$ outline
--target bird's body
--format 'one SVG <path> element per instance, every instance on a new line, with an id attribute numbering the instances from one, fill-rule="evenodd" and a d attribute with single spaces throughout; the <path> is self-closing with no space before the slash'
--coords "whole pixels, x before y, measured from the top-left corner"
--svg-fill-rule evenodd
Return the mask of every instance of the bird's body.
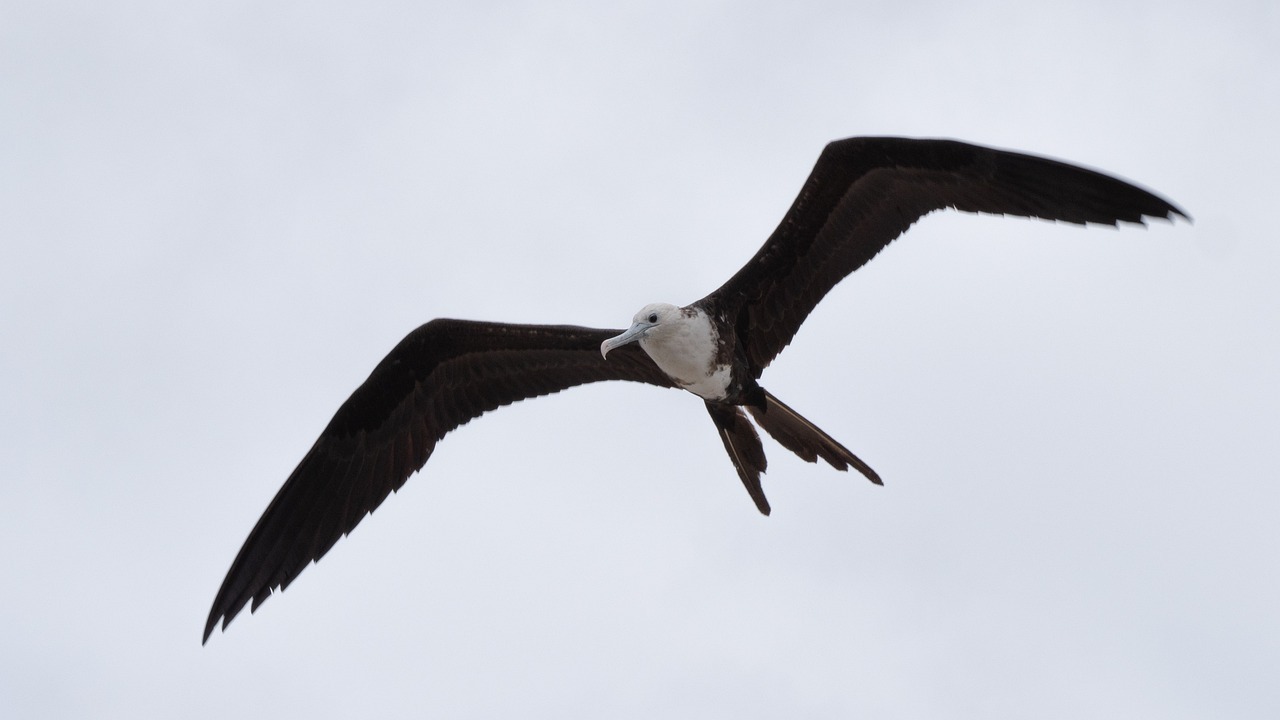
<path id="1" fill-rule="evenodd" d="M 865 263 L 924 214 L 940 209 L 1034 217 L 1083 224 L 1141 223 L 1145 217 L 1170 218 L 1187 215 L 1166 200 L 1116 178 L 1062 162 L 948 140 L 855 138 L 829 143 L 783 221 L 756 254 L 720 288 L 685 308 L 659 302 L 641 308 L 627 331 L 434 319 L 411 333 L 395 347 L 342 406 L 274 498 L 240 550 L 215 599 L 203 634 L 206 641 L 220 619 L 225 627 L 249 602 L 253 610 L 277 588 L 282 589 L 424 465 L 437 443 L 454 428 L 501 405 L 601 380 L 626 380 L 689 391 L 703 400 L 739 477 L 762 514 L 770 511 L 759 480 L 766 467 L 763 446 L 748 416 L 780 444 L 811 463 L 821 458 L 840 471 L 852 466 L 878 485 L 880 478 L 854 454 L 759 385 L 761 374 L 791 340 L 809 313 L 833 286 Z"/>

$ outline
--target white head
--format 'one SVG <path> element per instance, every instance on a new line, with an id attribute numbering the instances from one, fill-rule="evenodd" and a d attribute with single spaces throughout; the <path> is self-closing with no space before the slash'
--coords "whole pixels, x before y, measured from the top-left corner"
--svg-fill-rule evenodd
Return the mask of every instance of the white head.
<path id="1" fill-rule="evenodd" d="M 684 316 L 680 307 L 667 303 L 650 303 L 634 314 L 632 326 L 622 334 L 604 341 L 601 345 L 602 356 L 607 356 L 608 352 L 623 345 L 647 339 L 660 339 L 665 333 L 675 329 Z"/>

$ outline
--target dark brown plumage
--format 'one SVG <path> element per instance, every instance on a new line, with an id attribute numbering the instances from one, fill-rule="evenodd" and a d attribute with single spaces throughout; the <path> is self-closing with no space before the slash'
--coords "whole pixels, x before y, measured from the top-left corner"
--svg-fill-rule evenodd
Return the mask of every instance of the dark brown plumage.
<path id="1" fill-rule="evenodd" d="M 826 293 L 924 215 L 943 208 L 1105 225 L 1187 215 L 1168 201 L 1116 178 L 1061 162 L 947 140 L 854 138 L 828 144 L 782 223 L 750 261 L 720 288 L 689 307 L 713 318 L 721 356 L 731 365 L 731 381 L 723 398 L 705 402 L 736 470 L 761 513 L 770 512 L 759 480 L 767 461 L 748 414 L 782 445 L 811 463 L 820 457 L 840 470 L 853 466 L 877 484 L 880 477 L 840 444 L 755 383 Z M 277 588 L 282 589 L 424 465 L 436 445 L 450 430 L 502 405 L 600 380 L 630 380 L 665 387 L 677 387 L 640 346 L 618 347 L 605 361 L 600 346 L 619 332 L 567 326 L 536 326 L 435 319 L 414 331 L 395 347 L 339 410 L 262 515 L 234 561 L 214 601 L 203 633 L 205 642 L 220 620 L 227 625 L 248 603 L 254 610 Z"/>
<path id="2" fill-rule="evenodd" d="M 576 385 L 605 380 L 631 380 L 669 388 L 673 385 L 638 346 L 605 361 L 598 345 L 617 331 L 564 326 L 519 325 L 438 319 L 417 328 L 399 343 L 341 407 L 269 505 L 240 550 L 219 590 L 204 631 L 205 642 L 221 617 L 228 622 L 249 602 L 253 611 L 277 588 L 284 589 L 310 562 L 318 560 L 427 461 L 437 442 L 452 430 L 483 413 L 522 399 L 553 393 Z"/>
<path id="3" fill-rule="evenodd" d="M 1142 223 L 1144 217 L 1160 218 L 1187 217 L 1183 211 L 1162 198 L 1117 178 L 1059 161 L 950 140 L 925 140 L 885 137 L 861 137 L 832 142 L 824 149 L 799 195 L 765 245 L 725 284 L 695 304 L 730 321 L 737 328 L 749 328 L 751 341 L 744 343 L 749 369 L 755 379 L 789 343 L 810 312 L 837 283 L 866 263 L 925 214 L 946 208 L 978 213 L 1040 218 L 1079 224 Z"/>

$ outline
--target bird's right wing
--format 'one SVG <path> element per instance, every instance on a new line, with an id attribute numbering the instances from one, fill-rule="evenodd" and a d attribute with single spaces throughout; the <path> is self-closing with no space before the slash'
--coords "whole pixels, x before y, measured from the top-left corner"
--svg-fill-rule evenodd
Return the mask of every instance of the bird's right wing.
<path id="1" fill-rule="evenodd" d="M 241 548 L 213 602 L 204 633 L 205 642 L 221 619 L 224 627 L 251 601 L 254 610 L 276 589 L 286 587 L 309 563 L 317 560 L 426 462 L 438 441 L 449 431 L 490 410 L 523 399 L 553 393 L 576 385 L 605 380 L 631 380 L 672 388 L 672 382 L 637 345 L 618 348 L 605 360 L 600 353 L 600 342 L 621 332 L 568 326 L 518 325 L 438 319 L 419 327 L 400 342 L 341 407 L 269 505 Z"/>

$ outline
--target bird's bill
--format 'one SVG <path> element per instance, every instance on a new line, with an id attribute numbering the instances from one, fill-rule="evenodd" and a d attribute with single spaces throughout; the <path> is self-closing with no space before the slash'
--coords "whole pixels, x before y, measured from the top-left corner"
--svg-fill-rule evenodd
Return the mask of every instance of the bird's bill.
<path id="1" fill-rule="evenodd" d="M 619 335 L 604 341 L 601 345 L 601 351 L 602 357 L 606 357 L 609 352 L 616 348 L 639 340 L 652 325 L 648 323 L 636 322 L 631 328 Z"/>

